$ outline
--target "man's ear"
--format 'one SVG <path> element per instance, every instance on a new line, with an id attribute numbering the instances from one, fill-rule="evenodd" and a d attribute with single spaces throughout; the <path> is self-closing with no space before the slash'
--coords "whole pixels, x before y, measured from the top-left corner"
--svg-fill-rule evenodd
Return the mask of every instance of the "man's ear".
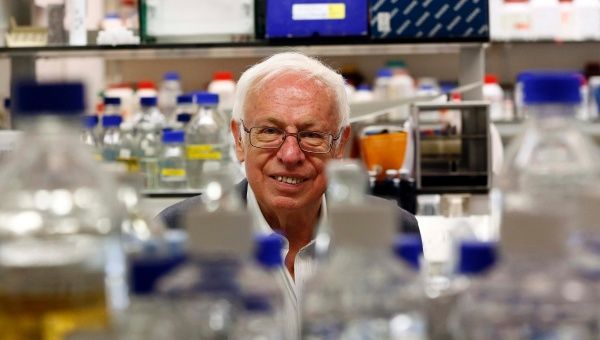
<path id="1" fill-rule="evenodd" d="M 242 138 L 241 124 L 236 121 L 233 118 L 230 123 L 230 125 L 232 133 L 234 139 L 236 156 L 239 162 L 243 162 L 245 159 L 245 147 Z"/>
<path id="2" fill-rule="evenodd" d="M 335 149 L 334 159 L 335 158 L 339 159 L 343 158 L 345 147 L 350 138 L 351 132 L 351 126 L 349 125 L 345 127 L 341 133 L 340 138 Z"/>

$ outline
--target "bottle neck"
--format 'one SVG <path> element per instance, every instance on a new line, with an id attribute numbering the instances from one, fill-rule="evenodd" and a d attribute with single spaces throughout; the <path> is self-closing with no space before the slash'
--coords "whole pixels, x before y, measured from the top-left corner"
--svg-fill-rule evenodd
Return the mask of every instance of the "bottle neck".
<path id="1" fill-rule="evenodd" d="M 574 123 L 576 118 L 577 106 L 569 104 L 542 104 L 538 105 L 530 105 L 527 107 L 527 111 L 531 118 L 530 119 L 537 128 L 545 130 L 555 130 L 559 129 L 563 130 L 565 127 Z"/>
<path id="2" fill-rule="evenodd" d="M 212 105 L 200 105 L 198 111 L 198 115 L 202 117 L 210 116 L 214 116 L 216 113 L 216 106 Z"/>
<path id="3" fill-rule="evenodd" d="M 156 108 L 156 106 L 142 106 L 141 108 L 142 114 L 147 116 L 151 115 Z"/>

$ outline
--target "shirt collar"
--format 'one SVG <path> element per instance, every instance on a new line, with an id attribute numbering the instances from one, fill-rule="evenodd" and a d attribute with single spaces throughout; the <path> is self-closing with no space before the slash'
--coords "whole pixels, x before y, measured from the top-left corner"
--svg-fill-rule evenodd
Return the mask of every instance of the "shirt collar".
<path id="1" fill-rule="evenodd" d="M 248 183 L 247 198 L 247 207 L 253 217 L 253 224 L 254 232 L 260 235 L 266 235 L 274 233 L 273 229 L 270 227 L 261 211 L 251 186 Z M 316 227 L 314 231 L 312 240 L 309 244 L 313 243 L 316 236 L 326 228 L 328 218 L 326 200 L 325 194 L 323 195 L 319 219 Z"/>

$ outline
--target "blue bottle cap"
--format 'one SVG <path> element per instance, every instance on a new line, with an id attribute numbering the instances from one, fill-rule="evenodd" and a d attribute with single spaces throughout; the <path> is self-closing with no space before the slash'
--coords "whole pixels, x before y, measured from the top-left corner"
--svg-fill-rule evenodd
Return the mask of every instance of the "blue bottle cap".
<path id="1" fill-rule="evenodd" d="M 132 257 L 129 263 L 129 272 L 130 288 L 134 294 L 150 294 L 154 292 L 156 283 L 165 275 L 184 262 L 186 258 L 182 255 L 152 256 L 146 256 Z"/>
<path id="2" fill-rule="evenodd" d="M 104 104 L 107 105 L 121 105 L 121 98 L 117 97 L 105 97 L 104 100 Z"/>
<path id="3" fill-rule="evenodd" d="M 161 129 L 162 133 L 164 134 L 164 133 L 173 131 L 173 128 L 171 127 L 165 127 Z"/>
<path id="4" fill-rule="evenodd" d="M 271 268 L 281 266 L 283 265 L 282 253 L 283 241 L 282 236 L 275 233 L 274 234 L 258 236 L 256 239 L 255 257 L 258 262 L 263 266 Z"/>
<path id="5" fill-rule="evenodd" d="M 177 104 L 192 104 L 194 100 L 193 96 L 189 94 L 183 94 L 178 96 L 177 97 Z"/>
<path id="6" fill-rule="evenodd" d="M 203 105 L 201 104 L 210 105 L 217 105 L 219 102 L 219 98 L 218 94 L 207 92 L 197 92 L 194 94 L 195 102 L 198 104 Z"/>
<path id="7" fill-rule="evenodd" d="M 140 105 L 143 106 L 156 106 L 157 104 L 157 97 L 141 97 L 140 100 Z"/>
<path id="8" fill-rule="evenodd" d="M 166 80 L 180 80 L 180 77 L 178 72 L 170 71 L 165 73 L 163 79 Z"/>
<path id="9" fill-rule="evenodd" d="M 391 69 L 387 68 L 381 68 L 383 69 L 379 69 L 377 73 L 377 77 L 392 77 L 393 73 Z"/>
<path id="10" fill-rule="evenodd" d="M 187 123 L 191 120 L 191 117 L 192 115 L 188 113 L 179 113 L 176 118 L 178 122 Z"/>
<path id="11" fill-rule="evenodd" d="M 83 118 L 83 123 L 85 128 L 90 129 L 96 127 L 99 121 L 99 120 L 98 116 L 94 115 L 85 115 Z"/>
<path id="12" fill-rule="evenodd" d="M 536 72 L 529 70 L 531 71 L 524 71 L 517 74 L 516 81 L 518 83 L 522 83 L 528 78 L 532 75 L 534 75 Z"/>
<path id="13" fill-rule="evenodd" d="M 397 256 L 407 262 L 413 269 L 418 270 L 420 267 L 420 259 L 423 252 L 423 248 L 422 241 L 420 237 L 415 235 L 402 235 L 397 237 L 394 243 L 394 251 Z"/>
<path id="14" fill-rule="evenodd" d="M 497 244 L 492 242 L 468 241 L 461 243 L 459 253 L 460 259 L 458 271 L 463 274 L 478 274 L 484 272 L 495 264 L 497 256 Z"/>
<path id="15" fill-rule="evenodd" d="M 163 133 L 163 135 L 162 139 L 163 143 L 183 143 L 185 140 L 185 136 L 184 131 L 179 130 L 175 130 L 173 131 L 168 131 Z"/>
<path id="16" fill-rule="evenodd" d="M 271 304 L 268 297 L 256 294 L 257 295 L 247 295 L 243 297 L 244 306 L 245 312 L 261 313 L 270 312 L 272 309 Z"/>
<path id="17" fill-rule="evenodd" d="M 102 117 L 102 125 L 104 128 L 115 127 L 119 127 L 122 122 L 122 117 L 119 115 L 106 115 Z"/>
<path id="18" fill-rule="evenodd" d="M 24 82 L 16 85 L 14 99 L 14 111 L 20 114 L 49 114 L 66 115 L 79 114 L 85 110 L 85 92 L 83 84 L 79 83 L 48 83 Z"/>
<path id="19" fill-rule="evenodd" d="M 357 90 L 361 91 L 359 90 L 369 90 L 369 91 L 371 90 L 371 86 L 370 86 L 366 84 L 362 84 L 358 86 L 357 89 Z"/>
<path id="20" fill-rule="evenodd" d="M 580 82 L 581 82 L 579 75 L 572 73 L 546 72 L 533 73 L 523 79 L 524 103 L 529 105 L 544 104 L 577 104 L 581 102 Z"/>
<path id="21" fill-rule="evenodd" d="M 10 109 L 11 103 L 10 97 L 9 99 L 8 97 L 4 99 L 4 108 L 6 109 Z"/>

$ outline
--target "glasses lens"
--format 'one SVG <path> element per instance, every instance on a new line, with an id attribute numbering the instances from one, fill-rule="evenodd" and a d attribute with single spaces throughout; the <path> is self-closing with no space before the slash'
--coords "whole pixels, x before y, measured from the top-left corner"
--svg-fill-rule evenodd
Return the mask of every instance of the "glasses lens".
<path id="1" fill-rule="evenodd" d="M 262 148 L 277 148 L 281 145 L 282 141 L 283 131 L 277 128 L 269 127 L 253 127 L 250 132 L 251 140 L 251 144 L 257 147 Z"/>
<path id="2" fill-rule="evenodd" d="M 303 150 L 308 152 L 321 153 L 325 153 L 329 151 L 331 145 L 332 139 L 332 135 L 316 132 L 307 131 L 303 131 L 299 133 L 300 141 L 300 145 Z"/>

